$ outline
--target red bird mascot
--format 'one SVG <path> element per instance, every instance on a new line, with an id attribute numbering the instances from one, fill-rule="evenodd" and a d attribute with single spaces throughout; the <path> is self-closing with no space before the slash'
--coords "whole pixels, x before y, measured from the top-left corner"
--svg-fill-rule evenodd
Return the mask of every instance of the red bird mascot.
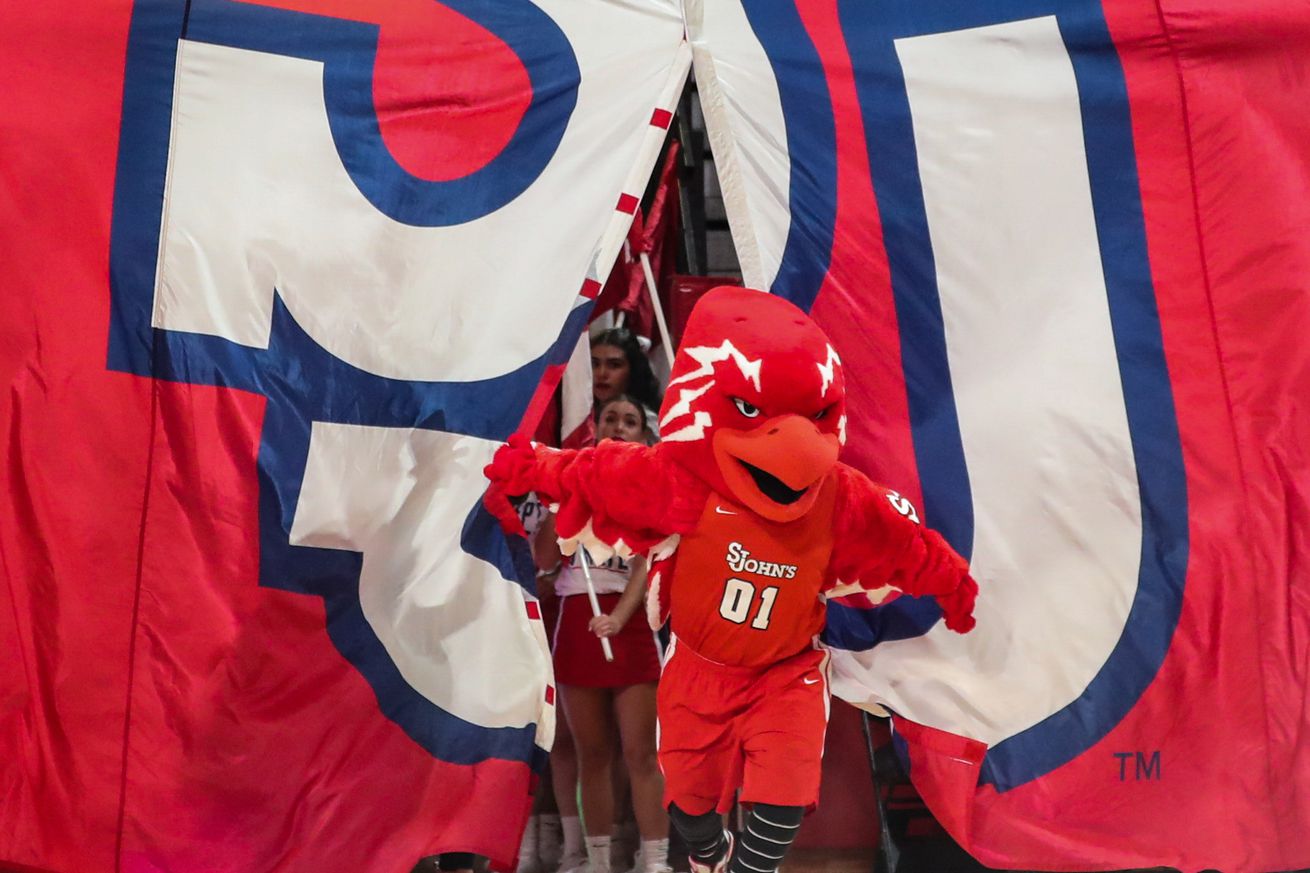
<path id="1" fill-rule="evenodd" d="M 652 564 L 647 602 L 652 627 L 671 621 L 672 641 L 658 689 L 659 759 L 666 780 L 665 805 L 691 851 L 694 873 L 733 871 L 760 873 L 776 870 L 806 811 L 817 802 L 828 707 L 826 654 L 817 646 L 828 598 L 856 592 L 936 597 L 949 629 L 970 631 L 977 588 L 964 561 L 933 531 L 921 526 L 911 502 L 836 460 L 846 435 L 844 380 L 839 358 L 821 329 L 803 311 L 781 298 L 749 289 L 722 287 L 707 293 L 690 316 L 672 371 L 659 422 L 664 441 L 654 447 L 609 441 L 580 451 L 553 450 L 513 438 L 489 464 L 486 505 L 510 532 L 523 531 L 509 498 L 535 491 L 557 514 L 557 531 L 566 554 L 582 544 L 598 562 L 612 554 L 650 553 Z M 716 811 L 726 811 L 737 788 L 752 812 L 735 851 Z"/>

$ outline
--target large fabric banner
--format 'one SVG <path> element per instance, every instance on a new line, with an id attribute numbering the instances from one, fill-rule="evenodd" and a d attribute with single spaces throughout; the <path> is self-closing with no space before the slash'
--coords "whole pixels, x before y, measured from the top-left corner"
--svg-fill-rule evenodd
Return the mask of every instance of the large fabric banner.
<path id="1" fill-rule="evenodd" d="M 1262 872 L 1310 865 L 1310 569 L 1310 349 L 1301 338 L 1310 328 L 1310 20 L 1302 7 L 1273 0 L 1009 0 L 1005 2 L 692 0 L 686 8 L 696 73 L 746 282 L 785 295 L 809 309 L 830 332 L 846 366 L 852 411 L 848 460 L 906 494 L 973 564 L 982 588 L 974 634 L 948 634 L 930 606 L 905 598 L 872 610 L 833 602 L 827 641 L 837 649 L 835 691 L 860 705 L 890 709 L 918 788 L 958 841 L 991 867 L 1071 870 L 1165 865 Z"/>
<path id="2" fill-rule="evenodd" d="M 552 740 L 554 688 L 536 601 L 519 585 L 507 543 L 479 507 L 483 463 L 520 422 L 547 370 L 566 361 L 650 175 L 689 63 L 678 4 L 529 0 L 153 0 L 6 5 L 0 13 L 0 383 L 0 427 L 7 457 L 0 474 L 0 863 L 59 870 L 280 871 L 407 870 L 423 854 L 466 849 L 510 864 L 528 811 L 533 772 Z"/>

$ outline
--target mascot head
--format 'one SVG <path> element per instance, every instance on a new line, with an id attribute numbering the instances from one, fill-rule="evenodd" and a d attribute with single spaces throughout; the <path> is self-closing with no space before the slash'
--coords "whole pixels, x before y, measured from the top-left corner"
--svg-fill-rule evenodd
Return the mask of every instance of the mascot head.
<path id="1" fill-rule="evenodd" d="M 807 513 L 817 497 L 819 486 L 833 468 L 845 436 L 845 393 L 840 361 L 824 333 L 806 313 L 784 299 L 759 291 L 735 287 L 719 287 L 707 293 L 692 312 L 683 335 L 660 414 L 661 450 L 706 481 L 714 490 L 772 521 L 791 521 Z"/>

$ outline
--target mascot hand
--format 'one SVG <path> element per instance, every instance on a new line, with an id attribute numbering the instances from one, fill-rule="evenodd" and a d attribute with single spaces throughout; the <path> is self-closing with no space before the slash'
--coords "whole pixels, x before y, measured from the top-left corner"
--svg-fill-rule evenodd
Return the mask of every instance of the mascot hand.
<path id="1" fill-rule="evenodd" d="M 960 634 L 967 633 L 975 627 L 976 623 L 973 613 L 978 591 L 978 585 L 970 575 L 963 575 L 956 590 L 947 594 L 940 594 L 935 597 L 943 612 L 944 620 L 947 628 Z"/>
<path id="2" fill-rule="evenodd" d="M 484 467 L 484 473 L 491 483 L 483 499 L 484 507 L 499 520 L 505 532 L 526 536 L 526 532 L 512 499 L 526 494 L 533 490 L 532 481 L 536 466 L 536 454 L 529 439 L 516 433 L 496 451 L 491 463 Z"/>

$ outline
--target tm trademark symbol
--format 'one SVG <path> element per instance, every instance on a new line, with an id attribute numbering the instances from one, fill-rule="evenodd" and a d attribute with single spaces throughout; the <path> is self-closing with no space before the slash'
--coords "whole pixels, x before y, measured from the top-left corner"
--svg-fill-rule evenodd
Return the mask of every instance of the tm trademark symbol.
<path id="1" fill-rule="evenodd" d="M 1160 753 L 1157 749 L 1149 754 L 1141 751 L 1131 752 L 1119 752 L 1111 753 L 1119 760 L 1119 781 L 1127 781 L 1130 762 L 1135 765 L 1132 771 L 1135 781 L 1159 781 L 1162 777 L 1162 767 Z"/>

